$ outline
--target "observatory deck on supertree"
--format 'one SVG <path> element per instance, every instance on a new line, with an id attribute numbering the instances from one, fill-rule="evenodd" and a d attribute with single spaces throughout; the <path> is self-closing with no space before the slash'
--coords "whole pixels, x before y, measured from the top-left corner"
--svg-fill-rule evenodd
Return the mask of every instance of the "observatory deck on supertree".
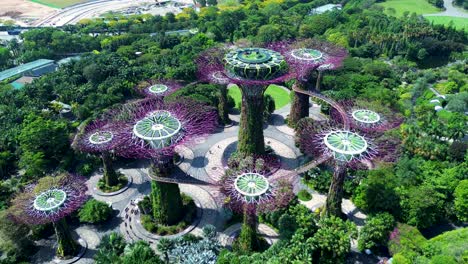
<path id="1" fill-rule="evenodd" d="M 229 52 L 225 55 L 224 60 L 226 64 L 226 68 L 230 74 L 234 75 L 243 79 L 256 80 L 266 80 L 275 78 L 283 74 L 287 66 L 283 56 L 279 53 L 272 50 L 261 48 L 245 48 L 243 49 L 237 49 Z"/>

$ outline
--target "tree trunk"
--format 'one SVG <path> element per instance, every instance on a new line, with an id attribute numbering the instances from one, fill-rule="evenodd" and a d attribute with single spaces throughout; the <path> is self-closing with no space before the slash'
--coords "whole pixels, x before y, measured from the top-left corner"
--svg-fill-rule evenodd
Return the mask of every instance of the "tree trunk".
<path id="1" fill-rule="evenodd" d="M 238 150 L 243 156 L 250 156 L 254 154 L 265 154 L 265 147 L 263 129 L 263 113 L 264 109 L 263 100 L 263 95 L 265 90 L 265 86 L 247 85 L 241 86 L 242 96 L 242 101 L 240 122 Z"/>
<path id="2" fill-rule="evenodd" d="M 318 71 L 318 74 L 316 82 L 315 90 L 318 92 L 320 92 L 321 86 L 321 81 L 323 73 L 323 71 Z"/>
<path id="3" fill-rule="evenodd" d="M 294 92 L 293 97 L 293 101 L 291 105 L 290 113 L 288 118 L 288 122 L 290 126 L 294 127 L 300 119 L 304 118 L 309 116 L 309 96 L 300 93 Z M 304 81 L 300 81 L 298 80 L 294 85 L 299 89 L 303 90 L 307 90 L 306 87 L 306 82 Z"/>
<path id="4" fill-rule="evenodd" d="M 230 118 L 229 120 L 229 115 L 228 110 L 229 112 L 228 105 L 227 90 L 227 86 L 223 85 L 221 85 L 220 90 L 219 102 L 218 106 L 218 110 L 219 116 L 221 123 L 225 124 L 230 124 L 231 122 Z"/>
<path id="5" fill-rule="evenodd" d="M 64 217 L 56 222 L 53 222 L 53 225 L 57 239 L 58 246 L 56 251 L 56 255 L 60 258 L 65 259 L 74 257 L 78 252 L 80 245 L 74 240 Z"/>
<path id="6" fill-rule="evenodd" d="M 244 210 L 244 217 L 239 238 L 239 250 L 243 253 L 249 253 L 259 248 L 259 242 L 257 232 L 257 219 L 255 214 L 247 212 L 247 210 Z"/>
<path id="7" fill-rule="evenodd" d="M 106 152 L 105 152 L 101 154 L 101 157 L 103 164 L 104 175 L 103 175 L 105 183 L 108 186 L 114 186 L 118 184 L 118 181 L 119 175 L 115 170 L 113 166 L 113 162 L 110 153 Z"/>
<path id="8" fill-rule="evenodd" d="M 327 216 L 335 216 L 340 217 L 342 213 L 341 207 L 342 203 L 343 193 L 343 187 L 346 174 L 346 167 L 341 164 L 337 164 L 334 169 L 334 173 L 327 197 L 326 203 L 325 214 Z"/>
<path id="9" fill-rule="evenodd" d="M 165 225 L 172 225 L 177 223 L 184 217 L 182 198 L 178 184 L 153 181 L 151 183 L 151 196 L 150 196 L 152 203 L 153 216 L 157 223 Z M 151 172 L 152 173 L 159 177 L 168 177 L 174 166 L 171 158 L 156 161 L 152 163 Z"/>

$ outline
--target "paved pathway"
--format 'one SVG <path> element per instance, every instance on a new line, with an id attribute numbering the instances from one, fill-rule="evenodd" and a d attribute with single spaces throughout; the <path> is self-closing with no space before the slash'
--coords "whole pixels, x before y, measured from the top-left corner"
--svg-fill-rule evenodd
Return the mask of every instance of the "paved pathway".
<path id="1" fill-rule="evenodd" d="M 239 235 L 242 224 L 241 223 L 237 223 L 237 224 L 232 225 L 227 228 L 221 233 L 218 236 L 219 242 L 220 240 L 221 245 L 226 246 L 232 246 L 232 244 L 237 236 Z M 270 245 L 275 243 L 279 240 L 279 236 L 277 232 L 273 229 L 267 225 L 263 224 L 259 224 L 257 230 L 258 232 Z"/>
<path id="2" fill-rule="evenodd" d="M 444 6 L 446 10 L 442 12 L 438 13 L 430 14 L 424 14 L 424 16 L 444 16 L 457 17 L 468 18 L 468 12 L 464 11 L 463 8 L 461 8 L 457 7 L 452 4 L 452 0 L 444 0 Z"/>

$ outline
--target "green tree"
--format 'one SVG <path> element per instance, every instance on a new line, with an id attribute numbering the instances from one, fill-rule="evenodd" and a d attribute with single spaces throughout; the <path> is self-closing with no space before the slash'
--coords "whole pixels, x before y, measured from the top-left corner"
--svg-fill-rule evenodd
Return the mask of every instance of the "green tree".
<path id="1" fill-rule="evenodd" d="M 340 263 L 344 262 L 346 254 L 350 252 L 351 246 L 351 238 L 356 236 L 357 232 L 356 226 L 352 222 L 346 221 L 346 222 L 337 217 L 331 216 L 333 217 L 322 218 L 317 225 L 320 227 L 313 237 L 311 241 L 314 248 L 319 251 L 319 263 Z"/>
<path id="2" fill-rule="evenodd" d="M 85 203 L 79 211 L 79 218 L 81 222 L 94 223 L 98 223 L 106 221 L 111 216 L 112 212 L 112 208 L 107 204 L 103 202 L 95 200 L 96 199 L 90 199 Z"/>
<path id="3" fill-rule="evenodd" d="M 468 221 L 468 180 L 461 180 L 455 190 L 454 194 L 455 200 L 454 198 L 454 202 L 456 213 L 456 214 L 459 220 L 464 222 Z"/>
<path id="4" fill-rule="evenodd" d="M 368 217 L 364 226 L 359 233 L 358 246 L 359 250 L 372 249 L 379 246 L 383 246 L 387 244 L 389 237 L 390 232 L 394 229 L 395 223 L 394 217 L 388 213 L 381 213 L 374 216 Z"/>
<path id="5" fill-rule="evenodd" d="M 94 256 L 94 260 L 95 260 L 97 264 L 120 263 L 120 257 L 123 253 L 126 246 L 126 242 L 122 235 L 117 233 L 113 232 L 106 235 L 102 238 L 100 243 Z"/>
<path id="6" fill-rule="evenodd" d="M 125 247 L 123 256 L 122 261 L 123 264 L 132 264 L 136 263 L 147 264 L 161 264 L 163 263 L 150 246 L 147 241 L 140 241 L 130 244 Z"/>

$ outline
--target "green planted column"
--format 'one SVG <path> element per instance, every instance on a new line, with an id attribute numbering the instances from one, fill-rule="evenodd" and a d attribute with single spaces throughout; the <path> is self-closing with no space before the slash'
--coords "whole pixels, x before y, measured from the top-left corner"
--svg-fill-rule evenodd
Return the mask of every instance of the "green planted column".
<path id="1" fill-rule="evenodd" d="M 61 258 L 70 258 L 74 256 L 78 253 L 80 246 L 73 238 L 69 228 L 64 217 L 56 222 L 53 222 L 53 225 L 57 239 L 57 244 L 58 244 L 56 252 L 57 256 Z"/>
<path id="2" fill-rule="evenodd" d="M 257 231 L 257 220 L 255 214 L 249 214 L 245 209 L 244 214 L 243 223 L 241 227 L 241 231 L 237 243 L 237 251 L 244 253 L 242 254 L 247 254 L 252 252 L 259 248 L 259 241 Z"/>
<path id="3" fill-rule="evenodd" d="M 226 125 L 231 123 L 231 121 L 229 118 L 228 98 L 227 95 L 228 94 L 227 90 L 227 86 L 223 85 L 221 85 L 220 88 L 219 100 L 218 107 L 219 117 L 221 122 Z"/>
<path id="4" fill-rule="evenodd" d="M 118 184 L 118 180 L 119 176 L 117 172 L 115 170 L 113 166 L 113 162 L 110 153 L 106 152 L 105 152 L 103 153 L 102 153 L 101 157 L 103 164 L 104 177 L 104 181 L 107 186 L 114 186 Z"/>
<path id="5" fill-rule="evenodd" d="M 325 216 L 334 216 L 339 217 L 343 214 L 341 208 L 342 202 L 344 189 L 343 188 L 344 182 L 346 175 L 346 167 L 341 164 L 337 164 L 334 169 L 332 180 L 328 193 L 327 197 L 325 210 L 324 212 Z"/>
<path id="6" fill-rule="evenodd" d="M 240 123 L 238 150 L 243 156 L 250 156 L 254 154 L 265 154 L 265 147 L 263 129 L 263 112 L 264 108 L 263 101 L 263 95 L 265 90 L 264 86 L 245 85 L 240 87 L 242 92 L 242 99 Z"/>
<path id="7" fill-rule="evenodd" d="M 172 225 L 177 223 L 184 217 L 182 198 L 178 184 L 162 182 L 153 180 L 151 183 L 151 195 L 150 197 L 152 202 L 153 216 L 156 221 L 160 224 L 167 225 Z M 165 159 L 153 162 L 151 170 L 156 177 L 168 177 L 174 166 L 171 158 L 169 159 Z"/>
<path id="8" fill-rule="evenodd" d="M 300 119 L 304 118 L 309 116 L 309 96 L 301 93 L 295 92 L 293 94 L 293 101 L 291 105 L 291 108 L 290 113 L 288 118 L 288 122 L 290 126 L 294 127 Z M 306 82 L 304 81 L 298 81 L 293 85 L 295 85 L 297 89 L 303 90 L 307 90 L 306 87 Z"/>

